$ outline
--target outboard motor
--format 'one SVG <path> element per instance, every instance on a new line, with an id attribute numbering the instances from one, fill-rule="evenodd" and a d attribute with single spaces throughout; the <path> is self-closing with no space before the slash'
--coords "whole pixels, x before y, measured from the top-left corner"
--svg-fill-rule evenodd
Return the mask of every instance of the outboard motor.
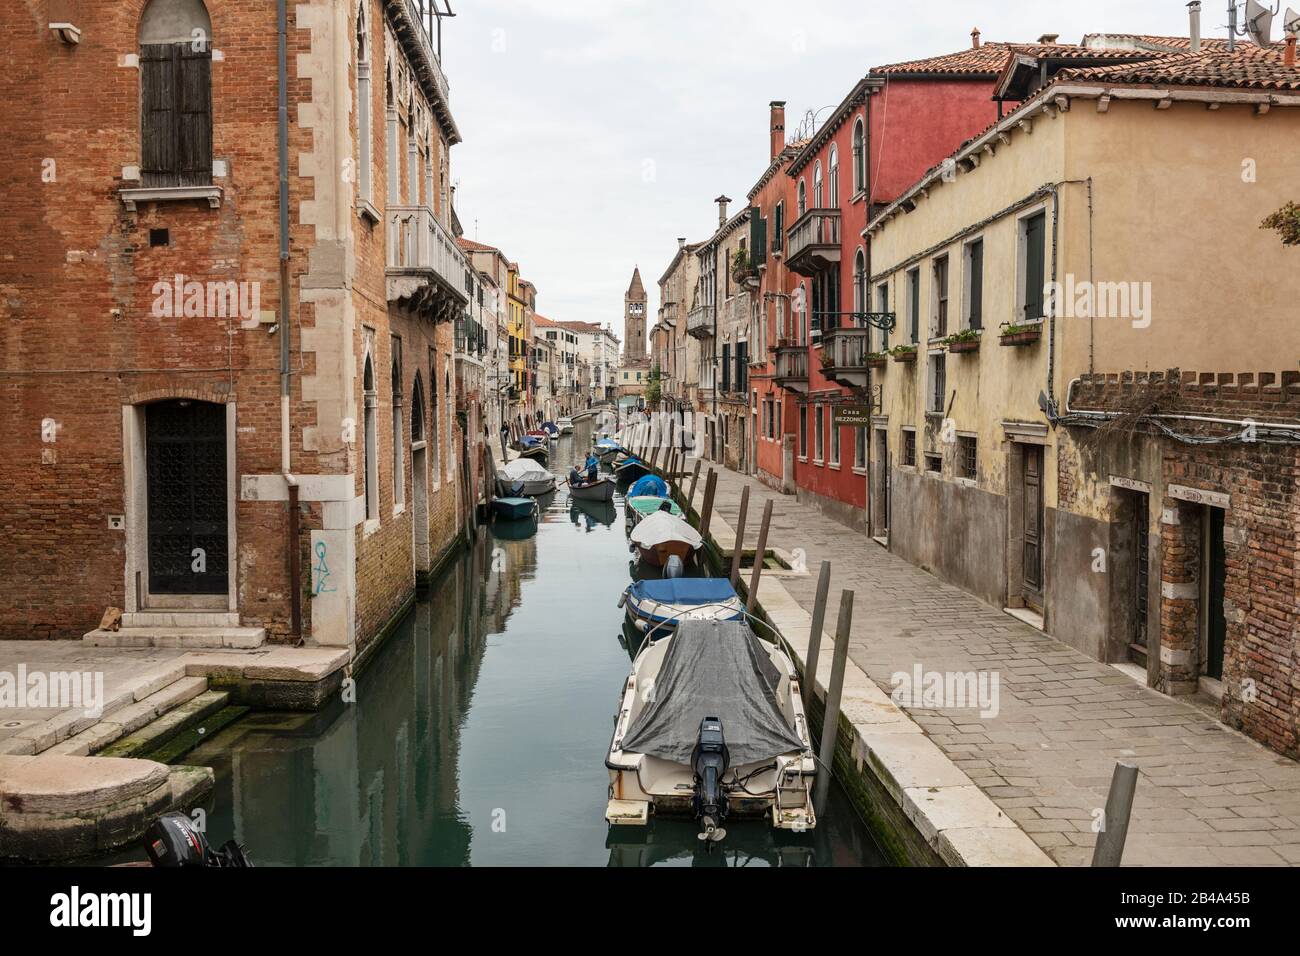
<path id="1" fill-rule="evenodd" d="M 167 868 L 180 867 L 249 868 L 253 866 L 243 847 L 232 839 L 214 852 L 202 832 L 195 828 L 191 819 L 181 812 L 171 812 L 159 818 L 150 825 L 144 836 L 145 849 L 152 866 Z"/>
<path id="2" fill-rule="evenodd" d="M 677 555 L 670 555 L 664 567 L 663 577 L 667 579 L 675 579 L 683 577 L 685 570 L 683 560 Z"/>
<path id="3" fill-rule="evenodd" d="M 721 826 L 729 811 L 729 801 L 722 784 L 722 778 L 729 768 L 729 752 L 726 745 L 721 721 L 715 717 L 706 717 L 701 723 L 696 745 L 692 754 L 692 766 L 694 773 L 693 811 L 702 828 L 698 838 L 711 844 L 725 839 L 726 831 Z"/>

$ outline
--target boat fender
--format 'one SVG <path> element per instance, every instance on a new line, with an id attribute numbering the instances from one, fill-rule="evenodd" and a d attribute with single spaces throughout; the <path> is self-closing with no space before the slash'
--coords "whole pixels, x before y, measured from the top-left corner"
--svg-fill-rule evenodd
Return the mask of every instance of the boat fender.
<path id="1" fill-rule="evenodd" d="M 617 603 L 617 608 L 623 608 L 625 604 L 628 595 L 625 590 L 621 595 Z"/>

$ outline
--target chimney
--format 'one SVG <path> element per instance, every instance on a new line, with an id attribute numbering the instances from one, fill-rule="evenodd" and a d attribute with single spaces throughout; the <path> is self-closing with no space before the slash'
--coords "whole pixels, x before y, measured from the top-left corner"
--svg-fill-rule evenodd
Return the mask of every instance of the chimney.
<path id="1" fill-rule="evenodd" d="M 1193 0 L 1187 4 L 1190 23 L 1190 51 L 1198 54 L 1201 50 L 1201 24 L 1200 20 L 1201 10 L 1201 0 Z"/>
<path id="2" fill-rule="evenodd" d="M 1286 38 L 1284 61 L 1285 66 L 1292 68 L 1296 67 L 1297 57 L 1297 36 L 1293 34 Z"/>
<path id="3" fill-rule="evenodd" d="M 783 150 L 785 146 L 785 101 L 772 101 L 770 105 L 770 121 L 771 159 L 775 159 Z"/>
<path id="4" fill-rule="evenodd" d="M 971 31 L 972 44 L 972 48 L 979 48 L 981 45 L 981 33 L 978 26 Z"/>
<path id="5" fill-rule="evenodd" d="M 1047 33 L 1040 35 L 1037 42 L 1040 44 L 1056 44 L 1059 39 L 1059 34 L 1053 33 Z"/>
<path id="6" fill-rule="evenodd" d="M 726 224 L 728 216 L 727 217 L 728 206 L 731 201 L 725 194 L 719 196 L 715 201 L 719 207 L 719 226 L 720 228 Z"/>
<path id="7" fill-rule="evenodd" d="M 684 237 L 678 237 L 679 246 L 679 250 L 684 250 L 688 240 Z"/>

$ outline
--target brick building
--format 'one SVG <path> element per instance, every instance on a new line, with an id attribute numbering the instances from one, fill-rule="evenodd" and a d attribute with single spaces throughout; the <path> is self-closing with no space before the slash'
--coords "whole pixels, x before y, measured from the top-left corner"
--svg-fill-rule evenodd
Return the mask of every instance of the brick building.
<path id="1" fill-rule="evenodd" d="M 0 431 L 8 448 L 0 469 L 6 494 L 0 637 L 77 637 L 95 626 L 107 606 L 125 609 L 124 630 L 163 626 L 197 644 L 225 638 L 296 640 L 356 648 L 378 632 L 411 601 L 417 575 L 428 572 L 455 541 L 461 522 L 463 438 L 456 414 L 453 326 L 468 305 L 468 269 L 453 237 L 449 152 L 459 138 L 439 60 L 437 14 L 424 0 L 343 5 L 322 0 L 286 4 L 281 48 L 277 4 L 190 0 L 39 0 L 34 14 L 5 16 L 9 52 L 23 65 L 25 96 L 7 88 L 0 114 L 7 150 L 0 278 L 7 324 Z M 283 131 L 277 102 L 282 89 L 288 107 Z"/>

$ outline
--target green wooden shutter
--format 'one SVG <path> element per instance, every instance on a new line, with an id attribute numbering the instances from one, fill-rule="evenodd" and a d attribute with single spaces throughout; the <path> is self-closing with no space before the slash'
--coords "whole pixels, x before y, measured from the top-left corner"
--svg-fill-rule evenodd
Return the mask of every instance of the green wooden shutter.
<path id="1" fill-rule="evenodd" d="M 731 349 L 730 344 L 724 344 L 722 351 L 722 384 L 721 389 L 724 393 L 731 391 Z"/>
<path id="2" fill-rule="evenodd" d="M 983 272 L 983 245 L 981 241 L 971 244 L 970 249 L 970 261 L 969 266 L 971 271 L 970 292 L 970 329 L 982 329 L 982 294 Z"/>
<path id="3" fill-rule="evenodd" d="M 1044 313 L 1043 302 L 1045 271 L 1045 214 L 1040 213 L 1027 221 L 1025 229 L 1026 255 L 1026 286 L 1024 290 L 1024 319 L 1030 321 L 1042 318 Z"/>
<path id="4" fill-rule="evenodd" d="M 751 228 L 750 243 L 750 252 L 753 267 L 756 268 L 765 262 L 767 256 L 766 221 L 761 215 L 758 207 L 751 207 L 751 213 L 750 224 Z"/>
<path id="5" fill-rule="evenodd" d="M 210 185 L 212 176 L 211 54 L 205 45 L 203 52 L 196 52 L 191 44 L 179 45 L 180 65 L 178 91 L 178 134 L 179 174 L 182 185 Z"/>

